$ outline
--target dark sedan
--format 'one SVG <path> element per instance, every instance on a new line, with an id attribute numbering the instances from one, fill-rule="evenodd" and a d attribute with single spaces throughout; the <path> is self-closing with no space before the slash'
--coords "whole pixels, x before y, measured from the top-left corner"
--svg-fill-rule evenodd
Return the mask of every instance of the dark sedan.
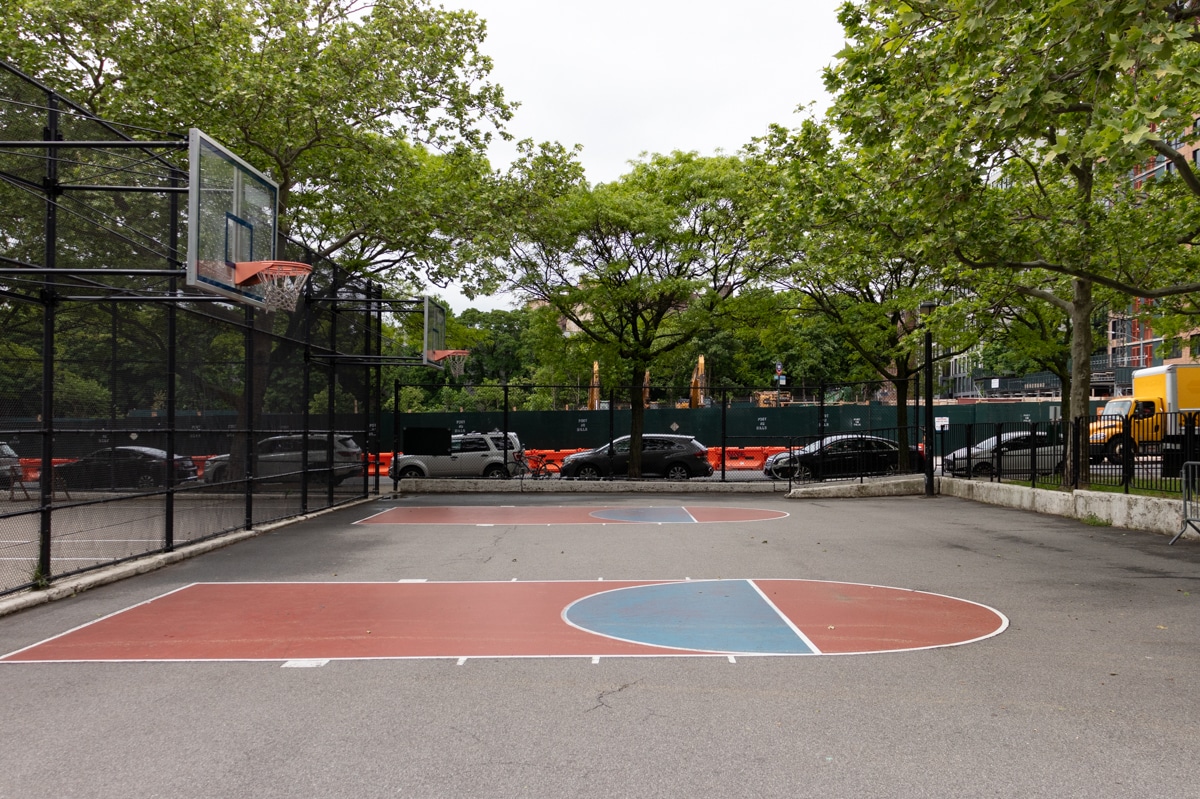
<path id="1" fill-rule="evenodd" d="M 168 460 L 166 451 L 150 447 L 138 446 L 117 446 L 98 450 L 74 461 L 56 466 L 54 470 L 55 479 L 61 482 L 67 489 L 90 489 L 123 488 L 150 489 L 167 486 Z M 176 485 L 197 481 L 197 469 L 192 459 L 178 454 L 174 459 L 174 481 Z"/>
<path id="2" fill-rule="evenodd" d="M 642 440 L 642 452 L 641 469 L 643 477 L 661 477 L 671 480 L 684 480 L 694 477 L 705 477 L 713 474 L 713 468 L 709 461 L 707 448 L 690 435 L 644 434 Z M 622 436 L 608 445 L 567 456 L 561 466 L 561 478 L 593 479 L 627 475 L 630 450 L 630 436 Z"/>
<path id="3" fill-rule="evenodd" d="M 901 473 L 901 449 L 896 442 L 881 437 L 865 435 L 835 435 L 818 440 L 800 449 L 779 453 L 769 456 L 764 465 L 764 474 L 772 479 L 815 480 Z M 924 467 L 924 458 L 919 447 L 910 447 L 906 472 L 921 472 Z"/>

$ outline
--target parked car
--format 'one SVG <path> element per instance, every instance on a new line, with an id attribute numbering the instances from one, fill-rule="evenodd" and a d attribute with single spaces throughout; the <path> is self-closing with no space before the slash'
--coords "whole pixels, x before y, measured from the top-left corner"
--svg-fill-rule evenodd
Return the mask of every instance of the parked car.
<path id="1" fill-rule="evenodd" d="M 69 489 L 133 488 L 150 489 L 166 486 L 169 474 L 173 473 L 176 486 L 197 481 L 197 469 L 193 460 L 186 456 L 176 454 L 172 471 L 165 451 L 152 447 L 128 445 L 102 448 L 74 461 L 54 466 L 54 478 Z"/>
<path id="2" fill-rule="evenodd" d="M 997 472 L 1016 476 L 1030 474 L 1032 450 L 1035 445 L 1035 436 L 1028 431 L 1012 431 L 988 438 L 971 447 L 961 448 L 944 457 L 942 463 L 942 473 L 954 476 L 987 476 Z M 1047 431 L 1038 431 L 1036 435 L 1036 465 L 1038 474 L 1057 474 L 1062 472 L 1064 464 L 1064 445 Z"/>
<path id="3" fill-rule="evenodd" d="M 308 434 L 307 439 L 307 469 L 314 478 L 323 479 L 332 472 L 335 484 L 351 477 L 362 476 L 364 467 L 363 452 L 352 436 L 336 433 L 333 437 L 332 470 L 329 466 L 328 453 L 330 442 L 328 435 Z M 305 434 L 289 434 L 264 438 L 257 443 L 255 452 L 256 476 L 268 480 L 299 480 L 304 467 Z M 205 465 L 203 479 L 205 483 L 221 483 L 230 479 L 230 454 L 222 454 L 210 458 Z"/>
<path id="4" fill-rule="evenodd" d="M 705 477 L 713 474 L 713 468 L 709 461 L 707 448 L 692 436 L 671 434 L 644 434 L 642 438 L 641 469 L 642 477 L 661 477 L 671 480 L 684 480 L 694 477 Z M 615 439 L 612 443 L 590 450 L 565 456 L 561 468 L 561 478 L 592 479 L 627 474 L 631 448 L 629 435 Z"/>
<path id="5" fill-rule="evenodd" d="M 763 469 L 764 474 L 771 479 L 790 479 L 802 481 L 899 473 L 901 449 L 897 442 L 877 436 L 865 435 L 831 435 L 815 441 L 800 449 L 773 454 L 766 459 Z M 924 455 L 918 446 L 909 446 L 908 472 L 918 472 L 924 469 Z"/>
<path id="6" fill-rule="evenodd" d="M 518 468 L 517 462 L 524 454 L 524 448 L 516 433 L 508 433 L 508 452 L 504 446 L 504 434 L 500 432 L 473 433 L 451 435 L 449 453 L 444 455 L 405 455 L 399 452 L 395 455 L 389 468 L 389 477 L 394 480 L 425 477 L 469 477 L 506 478 L 515 474 Z"/>
<path id="7" fill-rule="evenodd" d="M 18 455 L 7 442 L 0 442 L 0 486 L 9 487 L 14 480 L 21 481 L 21 467 Z"/>

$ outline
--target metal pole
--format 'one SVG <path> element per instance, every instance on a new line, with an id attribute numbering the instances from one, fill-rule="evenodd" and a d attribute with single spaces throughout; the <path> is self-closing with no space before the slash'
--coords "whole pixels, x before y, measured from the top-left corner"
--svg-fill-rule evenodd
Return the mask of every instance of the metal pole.
<path id="1" fill-rule="evenodd" d="M 721 481 L 726 482 L 726 463 L 727 441 L 727 411 L 728 401 L 726 388 L 722 388 L 721 395 L 721 415 L 720 419 L 721 429 Z"/>
<path id="2" fill-rule="evenodd" d="M 37 590 L 47 587 L 52 576 L 52 505 L 55 478 L 53 467 L 54 445 L 54 358 L 56 338 L 57 308 L 56 286 L 53 278 L 47 278 L 43 284 L 41 295 L 43 304 L 41 453 L 39 484 L 39 544 L 37 569 L 33 581 Z M 45 171 L 44 254 L 43 266 L 52 269 L 56 267 L 57 239 L 58 156 L 48 150 Z M 44 137 L 48 142 L 60 140 L 58 98 L 52 95 L 47 98 L 48 116 Z"/>
<path id="3" fill-rule="evenodd" d="M 176 304 L 169 304 L 167 316 L 168 339 L 167 378 L 167 471 L 164 526 L 165 530 L 164 550 L 173 551 L 175 547 L 175 509 L 176 475 L 175 465 L 178 421 L 177 406 L 178 375 L 177 350 L 179 342 Z M 169 235 L 171 264 L 178 264 L 179 226 L 179 194 L 170 194 L 168 203 L 170 216 Z M 173 277 L 169 279 L 169 293 L 176 295 L 178 279 Z M 178 172 L 172 171 L 171 186 L 177 186 L 180 180 Z"/>
<path id="4" fill-rule="evenodd" d="M 934 486 L 934 464 L 933 429 L 934 425 L 933 408 L 933 378 L 932 333 L 927 328 L 924 335 L 925 380 L 925 426 L 924 435 L 925 457 L 925 497 L 931 497 L 935 495 Z"/>

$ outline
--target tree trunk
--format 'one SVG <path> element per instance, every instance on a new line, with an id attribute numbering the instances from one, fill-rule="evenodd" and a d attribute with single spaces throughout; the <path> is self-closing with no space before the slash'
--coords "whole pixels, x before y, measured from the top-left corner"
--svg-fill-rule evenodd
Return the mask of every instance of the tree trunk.
<path id="1" fill-rule="evenodd" d="M 892 380 L 896 393 L 896 412 L 897 442 L 900 449 L 898 463 L 901 472 L 906 472 L 909 468 L 908 411 L 909 385 L 911 381 L 911 373 L 906 370 L 897 369 L 897 376 Z"/>
<path id="2" fill-rule="evenodd" d="M 1082 427 L 1078 441 L 1079 453 L 1077 459 L 1072 450 L 1073 444 L 1069 437 L 1066 446 L 1067 484 L 1085 486 L 1089 484 L 1087 422 L 1089 413 L 1092 343 L 1091 317 L 1094 310 L 1093 290 L 1092 281 L 1076 278 L 1073 282 L 1073 298 L 1069 311 L 1071 327 L 1071 381 L 1069 387 L 1064 385 L 1064 393 L 1069 389 L 1069 421 L 1081 423 Z M 1078 463 L 1077 473 L 1075 467 Z"/>

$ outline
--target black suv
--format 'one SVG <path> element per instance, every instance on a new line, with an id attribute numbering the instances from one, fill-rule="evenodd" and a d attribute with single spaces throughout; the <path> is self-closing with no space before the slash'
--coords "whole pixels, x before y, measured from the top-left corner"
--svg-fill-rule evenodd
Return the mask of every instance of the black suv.
<path id="1" fill-rule="evenodd" d="M 710 476 L 714 470 L 709 461 L 707 448 L 692 436 L 665 434 L 644 434 L 642 438 L 642 451 L 641 468 L 643 477 L 661 477 L 671 480 L 684 480 L 694 477 Z M 594 479 L 627 475 L 630 450 L 630 436 L 623 436 L 604 446 L 567 456 L 562 462 L 561 473 L 562 478 Z"/>

